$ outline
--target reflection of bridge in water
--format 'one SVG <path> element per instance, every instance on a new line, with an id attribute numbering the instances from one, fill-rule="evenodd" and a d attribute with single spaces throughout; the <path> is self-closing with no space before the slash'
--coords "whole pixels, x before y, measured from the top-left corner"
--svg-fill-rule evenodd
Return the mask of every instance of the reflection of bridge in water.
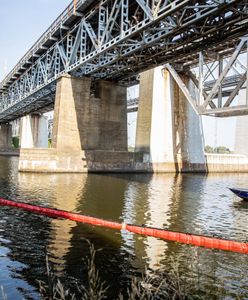
<path id="1" fill-rule="evenodd" d="M 173 171 L 205 171 L 209 169 L 203 151 L 203 146 L 200 115 L 212 115 L 222 117 L 248 114 L 247 77 L 247 40 L 248 18 L 246 1 L 227 0 L 223 1 L 205 0 L 197 1 L 165 1 L 121 0 L 109 1 L 78 0 L 71 3 L 19 62 L 0 84 L 0 108 L 1 138 L 0 148 L 8 148 L 9 122 L 22 117 L 21 152 L 19 169 L 31 171 L 72 171 L 83 172 L 88 170 L 97 171 L 156 171 L 160 170 Z M 136 156 L 127 153 L 127 120 L 126 87 L 140 83 L 136 143 Z M 52 149 L 47 149 L 47 135 L 43 113 L 53 109 L 55 113 L 52 137 Z M 236 103 L 241 89 L 246 90 L 246 99 L 241 103 Z M 129 101 L 128 111 L 135 111 L 138 103 Z"/>

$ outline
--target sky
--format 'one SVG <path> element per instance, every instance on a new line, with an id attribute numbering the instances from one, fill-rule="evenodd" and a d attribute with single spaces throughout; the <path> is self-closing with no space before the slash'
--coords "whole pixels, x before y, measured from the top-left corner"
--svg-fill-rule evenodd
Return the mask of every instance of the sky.
<path id="1" fill-rule="evenodd" d="M 18 62 L 21 58 L 35 42 L 39 38 L 66 7 L 70 4 L 71 0 L 0 0 L 0 82 L 4 77 Z M 229 147 L 232 151 L 234 147 L 234 138 L 236 119 L 234 118 L 216 119 L 212 117 L 204 117 L 203 120 L 205 143 L 213 147 L 223 145 Z M 135 133 L 135 118 L 136 114 L 129 115 L 129 144 L 133 145 L 135 140 L 134 131 Z"/>

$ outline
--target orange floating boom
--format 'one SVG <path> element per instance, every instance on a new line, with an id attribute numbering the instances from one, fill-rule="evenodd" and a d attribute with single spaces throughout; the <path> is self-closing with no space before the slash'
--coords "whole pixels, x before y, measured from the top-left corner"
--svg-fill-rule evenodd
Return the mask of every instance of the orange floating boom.
<path id="1" fill-rule="evenodd" d="M 109 228 L 120 230 L 126 230 L 138 234 L 160 238 L 166 240 L 208 248 L 248 254 L 248 244 L 244 243 L 202 236 L 182 233 L 153 228 L 142 226 L 131 225 L 122 223 L 108 221 L 101 219 L 78 214 L 60 210 L 43 207 L 35 205 L 32 205 L 20 202 L 17 202 L 0 198 L 0 205 L 5 206 L 14 207 L 35 213 L 57 218 L 57 217 L 83 223 Z"/>

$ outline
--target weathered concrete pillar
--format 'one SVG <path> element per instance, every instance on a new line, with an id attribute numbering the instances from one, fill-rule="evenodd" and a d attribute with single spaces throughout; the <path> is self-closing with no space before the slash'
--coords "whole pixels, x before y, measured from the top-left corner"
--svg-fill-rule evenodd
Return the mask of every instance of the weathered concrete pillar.
<path id="1" fill-rule="evenodd" d="M 83 108 L 83 101 L 90 102 L 90 92 L 91 80 L 87 78 L 79 79 L 81 78 L 72 78 L 68 75 L 62 77 L 58 80 L 57 85 L 55 101 L 54 116 L 54 120 L 52 136 L 52 148 L 55 148 L 59 151 L 79 151 L 83 149 L 83 147 L 81 139 L 80 132 L 83 128 L 82 112 Z"/>
<path id="2" fill-rule="evenodd" d="M 172 80 L 168 72 L 164 72 L 160 66 L 158 68 L 147 71 L 141 74 L 140 79 L 140 91 L 138 112 L 137 123 L 135 152 L 144 152 L 144 161 L 151 163 L 153 170 L 175 171 L 173 133 L 173 93 Z"/>
<path id="3" fill-rule="evenodd" d="M 189 105 L 182 92 L 172 78 L 168 71 L 163 70 L 161 66 L 152 70 L 141 73 L 139 106 L 138 113 L 136 139 L 136 152 L 143 152 L 143 160 L 151 163 L 153 171 L 205 171 L 205 160 L 203 148 L 203 142 L 201 130 L 201 121 L 200 117 L 196 115 Z"/>
<path id="4" fill-rule="evenodd" d="M 127 124 L 126 101 L 126 89 L 111 82 L 103 81 L 98 82 L 95 87 L 95 95 L 91 95 L 91 80 L 88 78 L 72 78 L 69 76 L 65 76 L 58 80 L 55 104 L 53 133 L 52 138 L 52 147 L 62 151 L 67 150 L 114 150 L 123 151 L 127 150 Z"/>
<path id="5" fill-rule="evenodd" d="M 90 101 L 100 101 L 100 109 L 98 119 L 99 121 L 98 126 L 99 130 L 99 134 L 98 149 L 101 150 L 127 151 L 127 109 L 126 94 L 127 92 L 126 87 L 121 86 L 115 83 L 106 81 L 101 81 L 96 85 L 96 90 L 95 97 Z"/>
<path id="6" fill-rule="evenodd" d="M 90 78 L 74 78 L 68 75 L 65 75 L 58 79 L 55 99 L 54 120 L 52 139 L 52 148 L 39 150 L 35 149 L 31 151 L 27 149 L 21 151 L 21 157 L 18 170 L 27 171 L 58 172 L 73 172 L 102 171 L 110 172 L 116 169 L 122 170 L 122 163 L 124 155 L 125 164 L 128 160 L 127 145 L 127 121 L 126 98 L 126 88 L 112 82 L 102 81 L 95 83 L 92 90 L 92 83 Z M 32 140 L 25 143 L 26 147 L 33 144 Z M 27 121 L 27 130 L 33 127 Z"/>
<path id="7" fill-rule="evenodd" d="M 0 151 L 7 151 L 11 150 L 12 146 L 12 126 L 9 124 L 1 124 L 0 127 Z"/>
<path id="8" fill-rule="evenodd" d="M 44 116 L 36 114 L 32 114 L 34 115 L 28 115 L 22 118 L 21 125 L 21 131 L 20 144 L 21 148 L 44 148 L 48 147 L 48 129 L 47 120 Z"/>
<path id="9" fill-rule="evenodd" d="M 179 167 L 179 171 L 186 172 L 207 172 L 206 159 L 204 153 L 204 140 L 201 116 L 197 115 L 187 100 L 182 91 L 176 83 L 174 83 L 174 140 L 176 144 L 175 148 L 176 150 L 176 162 Z M 183 76 L 183 81 L 187 86 L 193 98 L 197 98 L 196 96 L 197 90 L 193 83 L 187 76 Z"/>

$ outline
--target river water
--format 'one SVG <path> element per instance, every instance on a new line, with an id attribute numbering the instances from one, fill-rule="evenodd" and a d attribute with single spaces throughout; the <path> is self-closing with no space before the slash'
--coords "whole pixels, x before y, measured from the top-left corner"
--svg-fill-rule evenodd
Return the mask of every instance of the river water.
<path id="1" fill-rule="evenodd" d="M 150 237 L 138 236 L 134 234 L 80 224 L 72 221 L 53 219 L 6 207 L 0 207 L 0 284 L 10 300 L 29 299 L 39 299 L 37 279 L 46 281 L 46 257 L 57 276 L 70 287 L 74 285 L 85 277 L 84 259 L 89 253 L 88 239 L 96 249 L 103 249 L 96 253 L 96 266 L 102 278 L 110 288 L 109 298 L 114 299 L 121 290 L 125 289 L 125 284 L 134 274 L 156 270 L 166 266 L 170 260 L 175 260 L 189 272 L 195 272 L 191 266 L 197 266 L 202 275 L 200 284 L 211 291 L 211 299 L 218 299 L 217 289 L 225 290 L 222 299 L 248 299 L 248 256 L 240 254 L 194 247 L 164 241 Z M 169 174 L 150 175 L 142 174 L 131 175 L 65 174 L 34 174 L 17 172 L 18 157 L 0 157 L 0 197 L 32 203 L 79 213 L 115 221 L 150 226 L 183 232 L 226 238 L 248 243 L 248 204 L 234 196 L 227 188 L 233 186 L 248 187 L 248 174 L 218 174 L 212 175 L 188 174 L 179 175 Z"/>

